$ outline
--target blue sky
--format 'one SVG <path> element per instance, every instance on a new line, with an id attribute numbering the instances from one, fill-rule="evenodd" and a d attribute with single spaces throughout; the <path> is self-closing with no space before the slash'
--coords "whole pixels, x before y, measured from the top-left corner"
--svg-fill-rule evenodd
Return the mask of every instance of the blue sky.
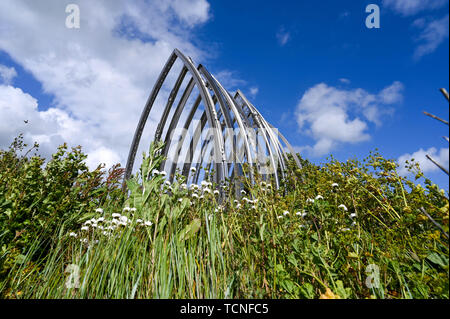
<path id="1" fill-rule="evenodd" d="M 448 136 L 448 127 L 422 114 L 424 110 L 448 119 L 448 106 L 438 88 L 449 88 L 448 0 L 320 1 L 238 1 L 174 0 L 165 2 L 141 1 L 125 5 L 123 1 L 70 1 L 81 6 L 81 26 L 79 30 L 68 30 L 64 25 L 66 4 L 53 0 L 5 0 L 0 5 L 0 118 L 0 146 L 4 147 L 18 132 L 25 131 L 28 139 L 39 140 L 46 155 L 62 141 L 82 145 L 89 154 L 91 162 L 124 162 L 137 119 L 159 71 L 173 48 L 178 47 L 204 65 L 231 91 L 241 88 L 265 117 L 280 130 L 304 157 L 320 164 L 331 154 L 341 160 L 352 157 L 363 158 L 376 148 L 386 157 L 401 161 L 412 156 L 419 160 L 427 176 L 448 191 L 448 178 L 424 158 L 426 152 L 448 167 L 448 144 L 441 136 Z M 365 26 L 366 6 L 372 3 L 380 6 L 380 29 L 369 29 Z M 24 126 L 22 118 L 25 114 L 31 118 L 31 126 Z"/>

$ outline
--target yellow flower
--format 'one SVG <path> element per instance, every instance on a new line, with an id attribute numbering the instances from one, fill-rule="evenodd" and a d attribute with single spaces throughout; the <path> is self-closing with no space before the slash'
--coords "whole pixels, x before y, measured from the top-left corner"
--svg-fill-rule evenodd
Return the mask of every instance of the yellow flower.
<path id="1" fill-rule="evenodd" d="M 340 299 L 340 297 L 339 296 L 334 294 L 331 290 L 330 288 L 326 288 L 326 292 L 325 293 L 320 295 L 319 299 Z"/>

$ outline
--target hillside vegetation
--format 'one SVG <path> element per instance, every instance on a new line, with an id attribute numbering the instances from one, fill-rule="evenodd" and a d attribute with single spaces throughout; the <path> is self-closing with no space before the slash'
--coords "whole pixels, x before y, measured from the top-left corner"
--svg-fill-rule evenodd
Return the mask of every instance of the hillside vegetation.
<path id="1" fill-rule="evenodd" d="M 320 167 L 302 159 L 302 168 L 296 168 L 292 162 L 279 190 L 257 176 L 255 185 L 241 179 L 243 190 L 241 196 L 236 196 L 231 184 L 217 185 L 206 181 L 199 185 L 185 185 L 181 177 L 171 185 L 165 182 L 165 173 L 157 171 L 162 160 L 160 156 L 161 145 L 152 145 L 137 175 L 128 181 L 128 192 L 125 196 L 119 188 L 123 170 L 117 166 L 105 173 L 100 166 L 91 172 L 84 163 L 86 157 L 79 148 L 69 150 L 62 145 L 48 162 L 36 155 L 30 156 L 37 146 L 28 148 L 19 136 L 9 149 L 0 151 L 0 298 L 449 298 L 448 194 L 426 179 L 415 164 L 411 162 L 411 171 L 425 181 L 422 187 L 398 175 L 396 163 L 374 152 L 361 162 L 353 159 L 342 163 L 332 158 Z"/>

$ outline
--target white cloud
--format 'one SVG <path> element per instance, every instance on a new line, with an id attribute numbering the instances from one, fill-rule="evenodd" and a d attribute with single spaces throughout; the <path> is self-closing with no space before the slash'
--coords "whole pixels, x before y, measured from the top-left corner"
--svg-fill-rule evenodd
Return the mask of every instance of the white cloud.
<path id="1" fill-rule="evenodd" d="M 368 122 L 372 122 L 378 125 L 382 125 L 380 120 L 383 115 L 392 113 L 393 109 L 387 106 L 401 101 L 403 85 L 397 81 L 376 94 L 371 94 L 362 89 L 347 90 L 335 88 L 324 83 L 320 83 L 309 89 L 305 92 L 298 105 L 296 111 L 297 123 L 300 131 L 304 132 L 312 137 L 316 141 L 314 146 L 304 146 L 303 149 L 310 152 L 314 156 L 321 156 L 326 154 L 337 147 L 340 143 L 356 143 L 369 140 L 370 136 L 368 132 Z"/>
<path id="2" fill-rule="evenodd" d="M 427 54 L 434 52 L 442 42 L 449 37 L 449 15 L 447 15 L 441 19 L 429 21 L 431 22 L 426 23 L 424 19 L 419 19 L 414 22 L 413 25 L 423 29 L 416 40 L 421 43 L 415 50 L 414 57 L 416 60 Z"/>
<path id="3" fill-rule="evenodd" d="M 174 0 L 172 6 L 174 10 L 179 17 L 190 25 L 194 25 L 200 23 L 206 22 L 209 17 L 209 12 L 210 4 L 205 0 L 196 1 L 186 0 Z"/>
<path id="4" fill-rule="evenodd" d="M 390 8 L 398 13 L 403 14 L 401 15 L 407 16 L 416 14 L 421 11 L 426 10 L 430 10 L 437 9 L 445 5 L 449 0 L 383 0 L 383 5 L 388 8 Z"/>
<path id="5" fill-rule="evenodd" d="M 438 152 L 435 147 L 432 147 L 427 150 L 422 149 L 422 148 L 412 154 L 405 154 L 399 157 L 397 161 L 400 165 L 399 169 L 399 173 L 403 175 L 407 175 L 409 173 L 405 167 L 405 160 L 411 161 L 413 159 L 418 162 L 421 169 L 424 173 L 434 172 L 440 170 L 436 165 L 426 158 L 427 154 L 433 158 L 437 162 L 448 170 L 449 166 L 449 148 L 441 148 Z"/>
<path id="6" fill-rule="evenodd" d="M 5 51 L 35 77 L 42 85 L 45 92 L 54 96 L 54 105 L 49 109 L 43 105 L 38 106 L 35 99 L 17 88 L 3 85 L 1 98 L 0 147 L 8 146 L 18 131 L 26 131 L 29 138 L 37 138 L 50 152 L 55 150 L 57 145 L 65 141 L 73 146 L 81 145 L 89 155 L 88 164 L 97 161 L 109 164 L 119 160 L 124 165 L 137 122 L 149 93 L 165 62 L 174 48 L 178 48 L 194 58 L 205 57 L 206 53 L 191 44 L 192 27 L 209 19 L 209 5 L 205 0 L 137 1 L 128 2 L 112 0 L 77 0 L 81 13 L 81 29 L 69 29 L 65 27 L 65 3 L 59 0 L 34 1 L 26 0 L 1 0 L 0 5 L 0 50 Z M 147 125 L 146 132 L 155 127 L 151 119 Z M 24 119 L 30 120 L 30 125 L 24 127 Z M 168 89 L 163 89 L 161 94 L 167 94 Z M 143 144 L 142 151 L 149 146 Z"/>
<path id="7" fill-rule="evenodd" d="M 276 37 L 280 45 L 283 46 L 290 40 L 291 36 L 289 32 L 284 29 L 284 27 L 281 27 L 278 32 L 277 31 Z"/>
<path id="8" fill-rule="evenodd" d="M 8 85 L 0 85 L 0 117 L 5 124 L 0 126 L 0 145 L 4 147 L 10 144 L 15 136 L 22 132 L 26 143 L 31 144 L 36 141 L 40 144 L 40 148 L 42 155 L 48 157 L 56 150 L 56 146 L 66 142 L 76 147 L 77 137 L 89 142 L 89 136 L 92 130 L 83 123 L 72 118 L 64 111 L 56 108 L 50 108 L 45 111 L 39 111 L 37 100 L 20 89 Z M 97 146 L 94 140 L 91 140 L 88 146 L 93 150 Z"/>
<path id="9" fill-rule="evenodd" d="M 352 82 L 348 79 L 344 78 L 340 78 L 339 81 L 344 84 L 349 84 Z"/>
<path id="10" fill-rule="evenodd" d="M 13 79 L 17 76 L 17 73 L 14 67 L 8 67 L 4 65 L 0 64 L 0 83 L 3 83 L 8 85 L 12 83 Z"/>
<path id="11" fill-rule="evenodd" d="M 214 75 L 217 80 L 228 90 L 231 90 L 238 89 L 247 84 L 247 82 L 239 77 L 235 71 L 225 70 L 223 70 Z"/>
<path id="12" fill-rule="evenodd" d="M 250 95 L 251 97 L 255 97 L 259 92 L 259 88 L 257 87 L 251 87 L 250 90 Z"/>

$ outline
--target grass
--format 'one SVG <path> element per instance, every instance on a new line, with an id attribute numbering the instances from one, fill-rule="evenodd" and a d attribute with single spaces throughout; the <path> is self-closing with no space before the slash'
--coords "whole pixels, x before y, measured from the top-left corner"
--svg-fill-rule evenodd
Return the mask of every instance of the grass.
<path id="1" fill-rule="evenodd" d="M 186 187 L 181 176 L 172 186 L 165 183 L 164 175 L 155 171 L 163 159 L 158 155 L 162 145 L 152 145 L 138 174 L 128 182 L 128 194 L 120 199 L 114 187 L 97 186 L 89 192 L 98 192 L 101 201 L 90 198 L 87 202 L 71 212 L 70 218 L 49 218 L 35 230 L 37 235 L 25 244 L 19 245 L 16 238 L 2 241 L 0 295 L 4 298 L 312 298 L 449 298 L 448 250 L 448 199 L 443 191 L 425 178 L 425 189 L 398 175 L 395 163 L 374 153 L 362 162 L 355 160 L 340 162 L 331 158 L 324 166 L 316 166 L 304 160 L 301 170 L 290 163 L 289 171 L 279 191 L 256 175 L 256 184 L 250 184 L 245 178 L 241 181 L 245 194 L 238 198 L 229 184 L 223 195 L 213 193 L 222 186 L 211 184 Z M 442 230 L 420 211 L 422 207 Z M 412 163 L 418 179 L 423 176 Z M 4 217 L 5 225 L 11 224 L 11 218 Z M 1 159 L 12 161 L 9 153 Z M 10 200 L 4 190 L 0 195 Z"/>

